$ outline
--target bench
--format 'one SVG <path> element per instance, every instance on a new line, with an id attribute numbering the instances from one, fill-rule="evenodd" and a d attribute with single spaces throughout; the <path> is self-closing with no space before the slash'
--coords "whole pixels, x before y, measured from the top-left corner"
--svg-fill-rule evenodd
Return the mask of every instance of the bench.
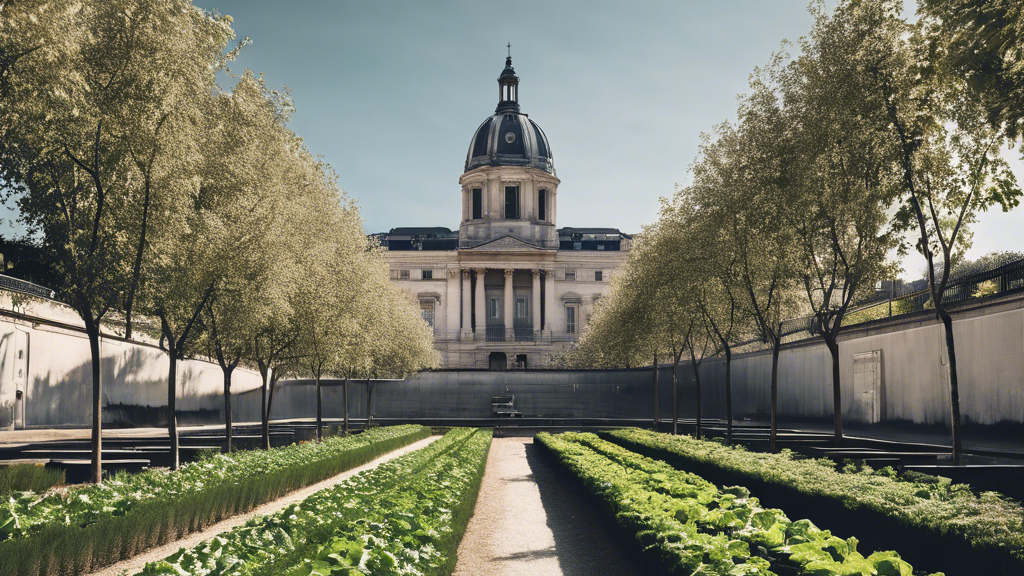
<path id="1" fill-rule="evenodd" d="M 492 397 L 492 407 L 493 413 L 499 417 L 517 417 L 521 418 L 523 414 L 514 408 L 515 395 L 507 395 L 505 396 L 500 396 Z"/>

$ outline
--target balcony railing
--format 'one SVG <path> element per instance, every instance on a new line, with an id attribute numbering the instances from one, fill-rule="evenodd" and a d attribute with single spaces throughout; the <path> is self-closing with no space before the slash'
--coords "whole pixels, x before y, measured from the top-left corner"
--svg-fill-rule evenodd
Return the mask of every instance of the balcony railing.
<path id="1" fill-rule="evenodd" d="M 503 342 L 506 340 L 505 335 L 505 329 L 504 325 L 486 325 L 486 341 L 491 342 Z"/>
<path id="2" fill-rule="evenodd" d="M 535 339 L 534 335 L 535 335 L 532 325 L 526 325 L 524 326 L 518 326 L 514 327 L 514 331 L 515 341 L 520 342 L 533 342 Z"/>

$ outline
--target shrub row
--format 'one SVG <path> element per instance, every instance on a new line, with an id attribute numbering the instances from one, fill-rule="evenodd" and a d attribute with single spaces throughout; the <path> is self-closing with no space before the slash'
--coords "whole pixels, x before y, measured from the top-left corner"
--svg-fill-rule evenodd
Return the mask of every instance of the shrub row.
<path id="1" fill-rule="evenodd" d="M 556 437 L 542 432 L 536 438 L 558 461 L 613 517 L 617 526 L 631 538 L 659 573 L 710 576 L 766 576 L 778 573 L 823 576 L 912 576 L 912 567 L 894 552 L 877 552 L 866 557 L 858 552 L 856 538 L 842 539 L 806 520 L 790 521 L 782 510 L 765 508 L 743 487 L 719 488 L 699 476 L 674 469 L 666 463 L 650 459 L 603 440 L 592 434 L 568 433 Z"/>
<path id="2" fill-rule="evenodd" d="M 36 493 L 42 493 L 57 485 L 64 484 L 65 476 L 62 470 L 49 469 L 41 465 L 33 464 L 17 464 L 0 466 L 0 498 L 6 501 L 13 492 L 30 491 Z"/>
<path id="3" fill-rule="evenodd" d="M 42 497 L 23 493 L 0 509 L 0 525 L 6 526 L 7 539 L 0 543 L 0 574 L 7 576 L 38 576 L 80 574 L 133 556 L 147 549 L 165 543 L 279 497 L 291 491 L 325 479 L 429 435 L 429 429 L 416 425 L 375 429 L 357 436 L 329 439 L 320 444 L 309 443 L 268 450 L 245 451 L 212 456 L 181 467 L 178 471 L 154 470 L 134 475 L 120 475 L 100 486 L 88 486 Z"/>
<path id="4" fill-rule="evenodd" d="M 872 542 L 895 546 L 915 564 L 940 566 L 950 574 L 1024 575 L 1024 510 L 1019 503 L 991 491 L 975 495 L 968 486 L 933 477 L 926 481 L 901 478 L 890 468 L 874 471 L 867 467 L 857 471 L 837 469 L 830 460 L 802 459 L 787 451 L 778 454 L 752 453 L 740 447 L 727 447 L 717 443 L 635 429 L 601 432 L 600 436 L 624 447 L 720 482 L 741 484 L 751 489 L 763 500 L 780 503 L 807 516 L 870 533 Z"/>
<path id="5" fill-rule="evenodd" d="M 315 494 L 272 515 L 255 518 L 243 526 L 221 534 L 190 549 L 184 549 L 163 560 L 147 565 L 139 574 L 146 576 L 169 575 L 180 576 L 279 575 L 298 576 L 321 575 L 350 576 L 374 574 L 443 575 L 453 571 L 458 544 L 469 520 L 481 480 L 491 438 L 490 430 L 455 429 L 425 448 L 389 461 Z"/>

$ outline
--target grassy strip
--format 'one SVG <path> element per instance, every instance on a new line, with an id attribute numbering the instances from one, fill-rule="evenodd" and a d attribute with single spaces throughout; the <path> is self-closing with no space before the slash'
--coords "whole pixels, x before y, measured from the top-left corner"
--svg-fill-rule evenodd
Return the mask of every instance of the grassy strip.
<path id="1" fill-rule="evenodd" d="M 773 574 L 805 574 L 819 576 L 911 576 L 913 569 L 894 552 L 877 552 L 866 557 L 857 552 L 856 538 L 841 539 L 805 520 L 790 521 L 782 510 L 764 508 L 742 487 L 719 488 L 696 475 L 676 470 L 665 463 L 644 457 L 590 434 L 568 433 L 558 436 L 542 433 L 537 435 L 538 442 L 610 512 L 619 528 L 630 537 L 660 573 L 711 576 L 767 576 Z"/>
<path id="2" fill-rule="evenodd" d="M 947 481 L 927 482 L 902 479 L 889 469 L 873 472 L 869 468 L 857 473 L 839 471 L 830 460 L 798 459 L 786 450 L 779 454 L 752 453 L 746 450 L 691 438 L 631 429 L 599 433 L 602 437 L 630 449 L 723 483 L 738 483 L 775 502 L 784 502 L 808 516 L 828 519 L 870 533 L 874 540 L 897 545 L 903 554 L 918 563 L 941 565 L 950 573 L 965 574 L 1024 574 L 1024 510 L 1018 503 L 991 491 L 976 495 L 965 485 L 952 484 Z"/>
<path id="3" fill-rule="evenodd" d="M 64 472 L 60 470 L 48 469 L 44 466 L 35 464 L 16 464 L 12 465 L 0 466 L 0 498 L 7 499 L 9 495 L 15 492 L 29 491 L 37 493 L 42 493 L 54 486 L 64 483 L 65 477 Z"/>
<path id="4" fill-rule="evenodd" d="M 454 429 L 424 449 L 404 455 L 315 494 L 275 514 L 257 518 L 242 526 L 147 566 L 139 573 L 144 576 L 167 575 L 285 575 L 289 576 L 391 574 L 447 575 L 454 569 L 457 547 L 470 518 L 481 480 L 491 439 L 489 430 Z"/>
<path id="5" fill-rule="evenodd" d="M 212 457 L 184 466 L 177 472 L 155 471 L 129 476 L 120 476 L 102 486 L 69 491 L 55 500 L 50 497 L 39 498 L 26 506 L 31 513 L 43 506 L 46 518 L 55 520 L 22 528 L 22 536 L 0 542 L 0 574 L 7 576 L 39 576 L 81 574 L 131 557 L 149 548 L 163 544 L 279 497 L 293 490 L 318 482 L 398 448 L 429 436 L 429 430 L 420 425 L 379 428 L 357 436 L 327 440 L 320 444 L 310 443 L 266 451 L 248 451 Z M 65 510 L 63 523 L 53 509 Z M 13 501 L 6 512 L 14 512 Z"/>

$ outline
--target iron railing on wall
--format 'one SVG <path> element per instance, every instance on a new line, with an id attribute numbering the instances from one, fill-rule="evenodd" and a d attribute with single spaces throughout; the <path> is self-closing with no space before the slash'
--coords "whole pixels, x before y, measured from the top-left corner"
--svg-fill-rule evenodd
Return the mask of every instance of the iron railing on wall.
<path id="1" fill-rule="evenodd" d="M 54 290 L 19 279 L 0 274 L 0 289 L 5 289 L 47 299 L 54 299 L 56 294 Z"/>
<path id="2" fill-rule="evenodd" d="M 534 331 L 532 325 L 514 326 L 514 334 L 516 342 L 534 342 Z"/>
<path id="3" fill-rule="evenodd" d="M 986 271 L 960 277 L 954 277 L 943 293 L 943 303 L 947 304 L 967 301 L 974 298 L 1024 291 L 1024 258 Z M 880 300 L 873 298 L 848 310 L 843 323 L 845 327 L 881 319 L 909 314 L 933 308 L 930 290 L 921 290 Z M 784 337 L 801 334 L 805 336 L 818 334 L 817 320 L 811 315 L 787 320 L 783 322 L 781 332 Z"/>

